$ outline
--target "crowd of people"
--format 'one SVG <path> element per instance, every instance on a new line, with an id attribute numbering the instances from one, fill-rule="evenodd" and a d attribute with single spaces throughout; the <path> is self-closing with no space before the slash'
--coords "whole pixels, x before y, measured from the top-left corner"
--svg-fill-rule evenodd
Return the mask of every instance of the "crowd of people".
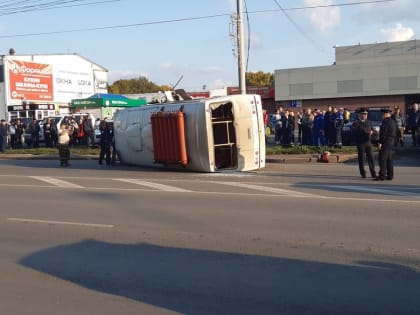
<path id="1" fill-rule="evenodd" d="M 6 120 L 2 119 L 1 121 L 0 138 L 1 147 L 0 151 L 3 152 L 8 147 L 13 149 L 18 148 L 24 148 L 25 144 L 24 134 L 27 127 L 20 119 L 13 120 L 10 124 L 7 124 Z"/>
<path id="2" fill-rule="evenodd" d="M 330 106 L 327 110 L 305 108 L 301 111 L 297 111 L 285 110 L 281 107 L 277 108 L 274 114 L 268 115 L 267 111 L 263 109 L 264 121 L 265 127 L 269 129 L 269 133 L 274 133 L 274 145 L 291 146 L 298 144 L 303 145 L 320 147 L 325 146 L 340 148 L 343 146 L 343 128 L 345 124 L 349 122 L 351 113 L 348 109 Z M 404 133 L 410 133 L 413 140 L 413 146 L 420 145 L 420 113 L 419 104 L 415 103 L 409 109 L 406 116 L 403 116 L 399 107 L 395 107 L 392 112 L 391 116 L 397 125 L 397 135 L 395 139 L 395 145 L 404 145 Z M 351 134 L 353 140 L 356 140 L 354 134 Z"/>
<path id="3" fill-rule="evenodd" d="M 3 118 L 0 123 L 0 153 L 5 152 L 7 148 L 11 149 L 28 148 L 37 148 L 40 144 L 40 132 L 42 127 L 44 137 L 45 147 L 57 148 L 61 167 L 69 166 L 70 150 L 72 146 L 98 147 L 95 140 L 95 129 L 99 129 L 100 133 L 100 138 L 99 143 L 100 151 L 98 159 L 99 164 L 102 165 L 104 160 L 107 165 L 114 164 L 117 158 L 114 142 L 113 126 L 107 118 L 102 120 L 98 119 L 93 123 L 90 115 L 84 116 L 80 116 L 78 120 L 73 114 L 63 120 L 59 126 L 53 118 L 47 118 L 41 126 L 37 119 L 32 119 L 25 125 L 21 119 L 12 120 L 9 124 Z"/>
<path id="4" fill-rule="evenodd" d="M 343 144 L 342 137 L 342 130 L 345 123 L 349 121 L 350 117 L 350 111 L 346 109 L 330 106 L 327 110 L 323 111 L 319 109 L 312 110 L 311 108 L 306 108 L 301 111 L 296 112 L 285 110 L 281 107 L 276 109 L 276 112 L 269 118 L 265 111 L 265 122 L 266 126 L 270 126 L 274 129 L 275 141 L 275 145 L 292 146 L 296 144 L 312 146 L 333 146 L 341 148 Z M 295 133 L 297 128 L 297 140 Z"/>
<path id="5" fill-rule="evenodd" d="M 2 119 L 2 135 L 4 139 L 3 141 L 5 148 L 15 149 L 24 148 L 36 148 L 40 146 L 40 140 L 41 130 L 44 137 L 45 147 L 58 147 L 59 130 L 57 128 L 57 122 L 52 118 L 46 118 L 42 125 L 38 119 L 30 119 L 26 124 L 20 119 L 14 119 L 9 123 Z M 92 146 L 95 144 L 94 133 L 95 125 L 94 127 L 89 116 L 83 117 L 78 120 L 73 116 L 68 117 L 61 123 L 72 127 L 73 132 L 70 136 L 70 145 L 85 145 Z"/>
<path id="6" fill-rule="evenodd" d="M 358 112 L 358 118 L 352 122 L 351 135 L 357 145 L 359 171 L 362 178 L 366 178 L 365 162 L 366 160 L 372 179 L 378 181 L 394 179 L 393 154 L 393 148 L 397 146 L 404 146 L 404 134 L 407 130 L 411 135 L 414 146 L 420 146 L 420 111 L 419 104 L 415 103 L 410 108 L 405 118 L 398 106 L 393 109 L 382 109 L 382 120 L 377 141 L 373 143 L 373 135 L 375 131 L 372 124 L 368 119 L 368 108 L 361 108 Z M 269 118 L 267 112 L 263 112 L 265 126 L 269 128 L 269 124 L 274 127 L 275 145 L 290 146 L 296 143 L 310 146 L 333 146 L 340 149 L 342 145 L 342 131 L 344 124 L 350 120 L 350 112 L 344 108 L 329 107 L 326 111 L 306 109 L 296 114 L 288 110 L 279 109 Z M 378 145 L 378 157 L 379 171 L 376 173 L 373 155 L 373 145 Z M 298 127 L 298 139 L 295 143 L 295 127 Z"/>
<path id="7" fill-rule="evenodd" d="M 85 117 L 80 124 L 75 124 L 73 119 L 71 119 L 62 123 L 58 132 L 58 143 L 57 145 L 59 154 L 60 166 L 64 167 L 69 166 L 70 152 L 70 148 L 72 144 L 72 136 L 74 141 L 75 141 L 74 137 L 79 135 L 81 130 L 83 130 L 83 138 L 80 138 L 79 144 L 90 146 L 95 145 L 94 136 L 94 126 L 92 125 L 90 117 Z M 102 165 L 105 158 L 106 165 L 115 164 L 117 157 L 115 146 L 113 128 L 109 121 L 106 118 L 102 120 L 97 120 L 99 131 L 100 129 L 100 139 L 99 143 L 100 149 L 98 160 L 99 165 Z"/>

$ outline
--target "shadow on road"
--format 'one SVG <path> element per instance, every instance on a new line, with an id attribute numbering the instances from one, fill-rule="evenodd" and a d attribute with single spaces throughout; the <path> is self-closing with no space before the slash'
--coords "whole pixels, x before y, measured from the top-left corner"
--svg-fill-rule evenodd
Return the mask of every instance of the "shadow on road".
<path id="1" fill-rule="evenodd" d="M 354 265 L 344 265 L 261 256 L 236 254 L 223 252 L 164 247 L 147 244 L 115 244 L 92 240 L 86 240 L 78 243 L 50 248 L 30 255 L 21 260 L 22 265 L 90 289 L 132 299 L 186 314 L 417 314 L 420 307 L 420 274 L 414 270 L 400 265 L 372 261 L 358 262 Z"/>

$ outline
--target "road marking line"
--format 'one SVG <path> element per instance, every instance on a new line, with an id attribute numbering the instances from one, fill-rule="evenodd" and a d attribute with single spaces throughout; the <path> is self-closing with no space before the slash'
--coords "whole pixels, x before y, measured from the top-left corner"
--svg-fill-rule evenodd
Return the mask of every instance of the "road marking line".
<path id="1" fill-rule="evenodd" d="M 47 185 L 37 185 L 21 184 L 0 184 L 0 186 L 5 187 L 27 187 L 44 188 L 50 188 L 53 186 Z"/>
<path id="2" fill-rule="evenodd" d="M 78 222 L 61 221 L 43 220 L 33 219 L 15 218 L 8 218 L 8 221 L 22 222 L 29 223 L 42 223 L 47 224 L 68 225 L 72 225 L 79 226 L 92 227 L 109 228 L 113 228 L 114 226 L 115 225 L 99 224 L 86 223 Z"/>
<path id="3" fill-rule="evenodd" d="M 319 187 L 326 187 L 340 189 L 352 190 L 365 192 L 369 192 L 385 194 L 391 194 L 399 196 L 416 197 L 420 198 L 420 195 L 415 193 L 407 192 L 392 190 L 384 188 L 374 188 L 363 186 L 357 186 L 347 185 L 343 186 L 339 185 L 335 186 L 333 185 L 322 185 Z"/>
<path id="4" fill-rule="evenodd" d="M 243 183 L 237 182 L 214 182 L 214 183 L 227 185 L 236 187 L 240 187 L 247 188 L 255 190 L 260 190 L 266 192 L 270 192 L 279 194 L 284 195 L 296 197 L 316 197 L 320 198 L 322 196 L 306 193 L 298 192 L 293 190 L 289 190 L 271 187 L 262 186 Z"/>
<path id="5" fill-rule="evenodd" d="M 410 248 L 408 248 L 408 251 L 413 252 L 419 252 L 420 254 L 420 249 Z"/>
<path id="6" fill-rule="evenodd" d="M 117 179 L 113 179 L 113 180 L 125 182 L 134 184 L 148 187 L 158 189 L 156 190 L 175 192 L 193 192 L 190 190 L 184 189 L 172 186 L 145 181 L 134 179 L 121 179 L 115 178 Z"/>
<path id="7" fill-rule="evenodd" d="M 312 195 L 308 196 L 296 195 L 295 197 L 301 197 L 303 198 L 307 197 L 326 200 L 332 200 L 336 201 L 341 200 L 347 200 L 361 202 L 359 201 L 373 202 L 375 203 L 382 202 L 386 203 L 387 202 L 407 204 L 420 204 L 420 200 L 395 199 L 363 198 L 357 198 L 334 196 L 334 197 L 322 195 Z M 236 196 L 240 196 L 249 197 L 253 196 L 258 197 L 262 197 L 287 198 L 291 196 L 290 194 L 279 194 L 278 192 L 274 194 L 264 193 L 223 192 L 199 191 L 190 191 L 186 190 L 185 192 L 199 194 L 215 195 Z M 90 190 L 106 191 L 110 191 L 114 192 L 118 191 L 123 192 L 144 192 L 146 191 L 152 193 L 162 193 L 166 192 L 162 190 L 150 189 L 132 188 L 98 187 L 84 187 Z M 51 189 L 52 188 L 60 188 L 56 186 L 30 185 L 20 185 L 0 184 L 0 186 L 9 187 L 22 187 L 45 188 Z M 290 191 L 290 193 L 294 193 L 294 191 Z"/>
<path id="8" fill-rule="evenodd" d="M 65 188 L 85 188 L 85 187 L 75 184 L 71 183 L 66 181 L 60 180 L 56 178 L 44 176 L 28 176 L 31 178 L 38 180 L 43 181 L 58 187 Z"/>

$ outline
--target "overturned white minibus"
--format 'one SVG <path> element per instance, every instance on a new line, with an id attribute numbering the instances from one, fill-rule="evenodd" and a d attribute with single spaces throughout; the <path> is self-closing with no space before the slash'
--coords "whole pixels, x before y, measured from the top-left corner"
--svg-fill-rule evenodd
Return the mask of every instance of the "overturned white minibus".
<path id="1" fill-rule="evenodd" d="M 260 95 L 232 95 L 223 97 L 198 100 L 181 101 L 135 108 L 120 109 L 114 115 L 115 146 L 122 163 L 145 166 L 175 168 L 185 170 L 205 172 L 238 171 L 256 170 L 265 166 L 265 136 Z"/>

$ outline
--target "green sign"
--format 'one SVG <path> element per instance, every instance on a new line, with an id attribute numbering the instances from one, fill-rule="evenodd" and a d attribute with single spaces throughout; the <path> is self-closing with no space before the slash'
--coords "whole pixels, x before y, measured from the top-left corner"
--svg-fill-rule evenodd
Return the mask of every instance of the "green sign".
<path id="1" fill-rule="evenodd" d="M 137 107 L 142 106 L 147 104 L 147 101 L 143 99 L 133 99 L 127 98 L 122 96 L 121 98 L 110 97 L 110 98 L 103 97 L 99 98 L 95 98 L 75 99 L 71 100 L 71 106 L 76 108 L 99 107 Z"/>

